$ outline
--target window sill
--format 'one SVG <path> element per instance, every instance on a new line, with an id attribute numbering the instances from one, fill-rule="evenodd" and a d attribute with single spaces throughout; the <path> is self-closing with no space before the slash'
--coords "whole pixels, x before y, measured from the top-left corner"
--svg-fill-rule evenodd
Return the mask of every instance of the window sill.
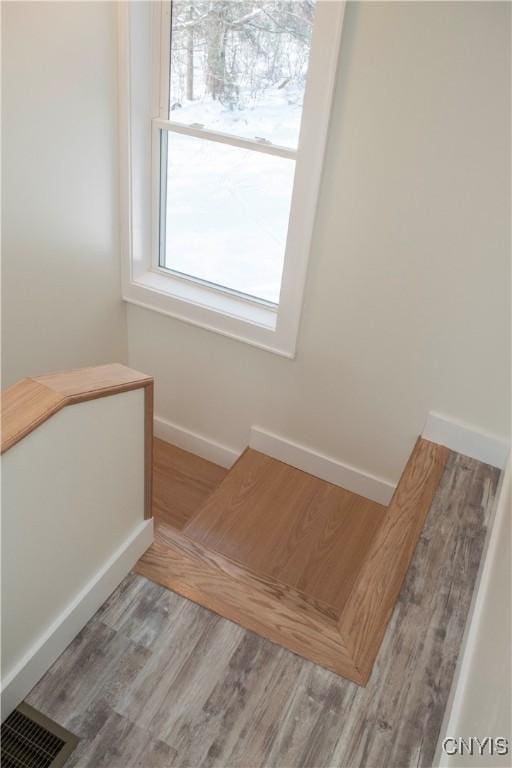
<path id="1" fill-rule="evenodd" d="M 261 303 L 202 284 L 158 271 L 149 270 L 133 278 L 124 286 L 123 297 L 125 301 L 175 318 L 188 323 L 249 344 L 288 358 L 293 358 L 295 350 L 285 343 L 278 330 L 279 308 Z"/>

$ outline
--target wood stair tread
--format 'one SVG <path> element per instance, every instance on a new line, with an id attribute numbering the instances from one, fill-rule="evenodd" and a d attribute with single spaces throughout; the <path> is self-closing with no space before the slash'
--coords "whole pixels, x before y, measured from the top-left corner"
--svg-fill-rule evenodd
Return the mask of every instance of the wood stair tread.
<path id="1" fill-rule="evenodd" d="M 222 482 L 185 526 L 183 532 L 190 538 L 254 571 L 274 578 L 332 606 L 339 613 L 349 593 L 356 575 L 374 536 L 386 513 L 386 507 L 345 490 L 254 450 L 247 449 Z"/>
<path id="2" fill-rule="evenodd" d="M 249 448 L 181 530 L 160 523 L 154 544 L 137 564 L 136 571 L 214 611 L 360 684 L 366 683 L 446 461 L 447 449 L 419 438 L 388 508 L 293 468 Z"/>

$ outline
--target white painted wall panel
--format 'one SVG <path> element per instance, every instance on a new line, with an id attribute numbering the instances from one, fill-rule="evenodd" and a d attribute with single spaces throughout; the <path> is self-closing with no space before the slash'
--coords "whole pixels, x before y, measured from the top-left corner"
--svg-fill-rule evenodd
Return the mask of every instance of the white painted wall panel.
<path id="1" fill-rule="evenodd" d="M 296 360 L 290 361 L 134 306 L 128 308 L 130 364 L 155 376 L 156 413 L 165 420 L 238 451 L 247 445 L 254 424 L 394 484 L 430 410 L 499 438 L 508 438 L 510 416 L 509 378 L 510 122 L 510 4 L 497 2 L 423 3 L 349 3 L 345 17 L 338 76 Z M 3 370 L 6 385 L 28 374 L 125 358 L 126 338 L 119 290 L 116 53 L 116 7 L 114 3 L 18 3 L 3 3 Z"/>
<path id="2" fill-rule="evenodd" d="M 1 4 L 2 36 L 2 387 L 9 386 L 21 378 L 59 370 L 112 362 L 127 362 L 126 313 L 120 295 L 119 234 L 119 173 L 117 125 L 117 4 L 110 2 L 14 2 Z"/>
<path id="3" fill-rule="evenodd" d="M 433 411 L 482 432 L 507 439 L 510 420 L 509 370 L 510 364 L 510 4 L 495 2 L 350 2 L 345 15 L 338 75 L 296 359 L 291 361 L 135 306 L 128 306 L 129 364 L 155 376 L 156 413 L 163 419 L 236 450 L 246 447 L 253 424 L 395 484 L 429 412 Z"/>
<path id="4" fill-rule="evenodd" d="M 66 407 L 5 453 L 2 459 L 2 681 L 8 679 L 13 670 L 87 584 L 143 522 L 144 508 L 144 391 L 140 389 Z"/>

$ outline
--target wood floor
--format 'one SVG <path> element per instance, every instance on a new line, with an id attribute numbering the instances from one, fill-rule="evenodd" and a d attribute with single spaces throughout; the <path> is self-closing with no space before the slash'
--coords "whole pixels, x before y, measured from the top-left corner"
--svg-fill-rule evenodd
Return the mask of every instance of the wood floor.
<path id="1" fill-rule="evenodd" d="M 431 765 L 469 608 L 499 474 L 498 470 L 451 452 L 366 689 L 360 687 L 211 612 L 138 575 L 129 575 L 28 696 L 28 702 L 80 736 L 81 741 L 68 766 L 122 768 L 195 767 L 242 768 L 406 768 Z"/>
<path id="2" fill-rule="evenodd" d="M 441 446 L 419 439 L 388 508 L 248 448 L 224 478 L 214 477 L 217 486 L 185 523 L 183 514 L 178 515 L 181 531 L 168 524 L 169 514 L 159 523 L 156 541 L 136 566 L 136 572 L 360 684 L 366 683 L 446 460 L 447 450 Z M 159 509 L 166 506 L 165 495 L 172 504 L 173 486 L 160 484 Z"/>
<path id="3" fill-rule="evenodd" d="M 153 512 L 156 529 L 162 523 L 181 530 L 193 515 L 197 512 L 209 496 L 220 484 L 227 474 L 228 470 L 161 440 L 155 437 L 153 452 Z"/>
<path id="4" fill-rule="evenodd" d="M 195 542 L 242 564 L 253 572 L 273 578 L 339 610 L 344 605 L 359 567 L 386 512 L 386 507 L 307 474 L 254 450 L 247 450 L 220 486 L 183 528 L 183 533 Z"/>

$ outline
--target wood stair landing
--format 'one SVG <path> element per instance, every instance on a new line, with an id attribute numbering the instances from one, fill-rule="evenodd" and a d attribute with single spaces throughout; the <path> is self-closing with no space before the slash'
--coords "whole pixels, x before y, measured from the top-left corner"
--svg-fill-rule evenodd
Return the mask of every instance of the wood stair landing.
<path id="1" fill-rule="evenodd" d="M 159 523 L 154 543 L 135 567 L 136 572 L 362 685 L 367 680 L 446 461 L 447 449 L 421 439 L 417 442 L 388 508 L 312 476 L 251 449 L 247 449 L 219 485 L 179 531 L 165 521 Z"/>

